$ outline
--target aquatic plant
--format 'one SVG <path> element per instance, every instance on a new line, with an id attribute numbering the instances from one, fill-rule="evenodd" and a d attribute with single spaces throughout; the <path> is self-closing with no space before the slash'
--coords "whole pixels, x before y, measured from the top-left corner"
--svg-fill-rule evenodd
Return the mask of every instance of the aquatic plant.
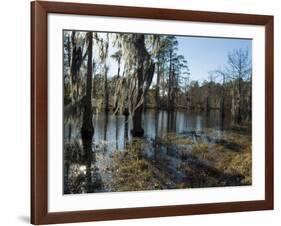
<path id="1" fill-rule="evenodd" d="M 149 161 L 142 157 L 141 151 L 144 144 L 141 139 L 135 139 L 127 145 L 126 150 L 118 151 L 114 154 L 113 159 L 113 187 L 118 191 L 129 191 L 146 190 L 163 189 L 165 185 L 158 180 L 158 176 L 156 170 Z"/>

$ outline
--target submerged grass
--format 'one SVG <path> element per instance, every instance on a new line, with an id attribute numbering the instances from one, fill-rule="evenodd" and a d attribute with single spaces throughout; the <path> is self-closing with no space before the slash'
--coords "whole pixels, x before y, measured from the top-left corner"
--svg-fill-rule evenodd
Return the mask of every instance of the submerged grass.
<path id="1" fill-rule="evenodd" d="M 125 149 L 117 150 L 110 155 L 110 163 L 106 167 L 110 175 L 109 177 L 110 191 L 130 191 L 153 190 L 172 188 L 184 188 L 207 187 L 249 185 L 252 183 L 252 151 L 251 136 L 233 131 L 225 131 L 218 136 L 216 131 L 206 129 L 196 137 L 185 134 L 168 133 L 165 137 L 159 138 L 152 142 L 150 142 L 142 138 L 134 139 L 127 143 Z M 64 164 L 80 165 L 85 164 L 81 157 L 83 153 L 82 145 L 79 141 L 70 143 L 65 141 L 64 152 Z M 74 169 L 72 165 L 69 169 L 67 182 L 70 193 L 81 193 L 85 191 L 85 171 L 80 168 Z M 144 155 L 148 151 L 160 156 L 149 159 Z M 171 170 L 171 162 L 181 162 Z M 174 176 L 179 172 L 180 177 Z"/>
<path id="2" fill-rule="evenodd" d="M 178 136 L 174 133 L 169 133 L 163 138 L 157 140 L 157 143 L 162 145 L 162 147 L 173 147 L 171 154 L 177 152 L 181 157 L 181 166 L 178 170 L 182 172 L 184 176 L 182 180 L 178 181 L 167 182 L 166 173 L 155 170 L 155 164 L 161 164 L 157 162 L 154 163 L 142 157 L 142 152 L 147 145 L 143 139 L 135 139 L 127 145 L 125 150 L 116 152 L 114 155 L 115 168 L 114 173 L 114 185 L 116 190 L 121 191 L 151 190 L 168 188 L 167 183 L 174 183 L 174 188 L 212 187 L 221 186 L 226 186 L 249 185 L 252 183 L 252 165 L 251 140 L 250 136 L 241 135 L 234 132 L 225 132 L 219 139 L 215 139 L 210 143 L 204 143 L 205 139 L 200 139 L 196 141 L 188 137 Z M 163 164 L 162 170 L 167 171 L 168 165 Z M 212 130 L 209 135 L 205 133 L 206 136 L 212 136 Z"/>
<path id="3" fill-rule="evenodd" d="M 192 154 L 199 154 L 203 155 L 208 154 L 209 151 L 208 146 L 209 145 L 202 143 L 198 143 L 200 144 L 195 145 L 192 150 Z"/>
<path id="4" fill-rule="evenodd" d="M 142 139 L 135 139 L 128 144 L 125 150 L 115 152 L 113 156 L 113 186 L 116 191 L 130 191 L 149 190 L 162 189 L 164 185 L 159 181 L 157 173 L 154 168 L 149 161 L 143 158 L 141 154 L 142 146 L 144 145 Z"/>
<path id="5" fill-rule="evenodd" d="M 228 175 L 236 175 L 240 182 L 236 185 L 250 185 L 252 182 L 252 152 L 251 137 L 249 136 L 239 134 L 235 132 L 225 132 L 220 138 L 215 140 L 214 144 L 210 145 L 203 143 L 199 143 L 194 146 L 192 150 L 192 154 L 202 159 L 207 160 L 209 165 L 223 174 Z M 200 174 L 197 175 L 200 177 Z"/>
<path id="6" fill-rule="evenodd" d="M 178 136 L 175 132 L 169 132 L 171 133 L 167 133 L 163 138 L 157 138 L 157 142 L 163 145 L 188 145 L 193 144 L 193 142 L 191 138 L 182 136 Z"/>
<path id="7" fill-rule="evenodd" d="M 245 185 L 250 185 L 252 182 L 252 158 L 251 143 L 250 143 L 242 147 L 244 148 L 239 152 L 232 152 L 226 149 L 222 148 L 223 152 L 220 153 L 222 153 L 216 164 L 218 169 L 224 172 L 234 174 L 239 174 L 243 176 L 241 183 Z"/>

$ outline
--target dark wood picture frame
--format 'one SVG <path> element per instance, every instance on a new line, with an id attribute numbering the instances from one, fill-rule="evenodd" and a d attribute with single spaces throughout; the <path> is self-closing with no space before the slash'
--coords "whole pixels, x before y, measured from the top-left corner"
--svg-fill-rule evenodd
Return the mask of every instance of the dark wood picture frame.
<path id="1" fill-rule="evenodd" d="M 106 220 L 140 218 L 157 217 L 230 212 L 243 211 L 266 210 L 273 209 L 274 196 L 273 195 L 273 16 L 224 13 L 166 9 L 130 7 L 86 4 L 54 2 L 46 2 L 36 1 L 31 3 L 31 224 L 44 224 Z M 47 66 L 47 38 L 48 14 L 50 13 L 88 15 L 154 19 L 182 21 L 189 21 L 252 25 L 261 25 L 265 26 L 265 137 L 265 200 L 235 202 L 181 205 L 154 207 L 126 208 L 116 209 L 63 212 L 48 212 L 48 119 L 48 89 L 47 84 L 48 79 Z"/>

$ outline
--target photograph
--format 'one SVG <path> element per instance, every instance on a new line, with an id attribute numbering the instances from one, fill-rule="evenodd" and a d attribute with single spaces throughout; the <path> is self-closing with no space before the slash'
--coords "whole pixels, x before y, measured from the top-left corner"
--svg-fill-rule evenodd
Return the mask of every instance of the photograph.
<path id="1" fill-rule="evenodd" d="M 35 225 L 148 218 L 171 217 L 171 222 L 175 221 L 174 216 L 200 215 L 237 212 L 274 210 L 274 53 L 274 32 L 275 14 L 268 12 L 249 11 L 238 4 L 236 9 L 227 9 L 219 4 L 204 9 L 200 7 L 154 5 L 150 2 L 145 5 L 121 5 L 42 1 L 33 1 L 30 5 L 30 105 L 23 105 L 30 107 L 30 156 L 30 187 L 30 209 L 30 222 Z"/>
<path id="2" fill-rule="evenodd" d="M 119 33 L 103 31 L 63 30 L 62 34 L 63 44 L 63 73 L 63 153 L 63 194 L 139 191 L 171 189 L 186 189 L 235 186 L 248 186 L 252 184 L 252 39 L 190 36 L 163 34 Z"/>

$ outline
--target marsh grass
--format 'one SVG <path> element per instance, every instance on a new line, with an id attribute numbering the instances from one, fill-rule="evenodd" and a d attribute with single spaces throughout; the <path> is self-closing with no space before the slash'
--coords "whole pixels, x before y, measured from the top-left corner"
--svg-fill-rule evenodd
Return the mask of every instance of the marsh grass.
<path id="1" fill-rule="evenodd" d="M 251 136 L 239 133 L 235 131 L 225 131 L 219 135 L 215 130 L 209 130 L 205 129 L 196 137 L 185 134 L 168 133 L 163 137 L 151 141 L 141 138 L 135 138 L 126 144 L 125 149 L 115 150 L 110 156 L 110 160 L 106 166 L 103 166 L 109 179 L 106 183 L 106 190 L 111 191 L 132 191 L 153 190 L 177 188 L 213 187 L 224 186 L 252 185 L 252 151 Z M 68 184 L 69 193 L 83 193 L 87 190 L 86 183 L 84 165 L 82 144 L 78 141 L 72 142 L 65 142 L 64 155 L 64 165 L 69 167 L 69 172 L 66 181 Z M 98 191 L 103 183 L 104 178 L 97 179 L 92 178 L 92 187 Z M 153 155 L 157 155 L 164 150 L 165 154 L 160 158 L 146 156 L 147 152 Z M 172 166 L 170 162 L 180 162 L 180 164 Z M 180 177 L 175 176 L 177 173 Z"/>
<path id="2" fill-rule="evenodd" d="M 157 138 L 157 142 L 163 145 L 188 145 L 193 144 L 193 143 L 192 139 L 188 137 L 180 136 L 173 132 L 169 132 L 171 133 L 167 133 L 163 138 Z"/>
<path id="3" fill-rule="evenodd" d="M 192 152 L 192 154 L 197 155 L 203 155 L 201 156 L 206 157 L 209 153 L 209 147 L 208 145 L 203 143 L 198 143 L 200 144 L 197 144 L 193 147 Z"/>
<path id="4" fill-rule="evenodd" d="M 227 132 L 222 135 L 220 139 L 216 139 L 214 144 L 210 145 L 200 143 L 194 146 L 192 150 L 193 155 L 202 159 L 209 161 L 209 165 L 223 174 L 233 175 L 237 175 L 238 178 L 242 178 L 239 183 L 241 185 L 250 185 L 252 182 L 252 152 L 251 137 L 235 133 L 236 132 Z M 199 172 L 198 177 L 202 176 Z"/>
<path id="5" fill-rule="evenodd" d="M 144 145 L 145 145 L 141 139 L 135 139 L 130 143 L 128 144 L 126 149 L 122 151 L 117 151 L 113 156 L 113 187 L 118 191 L 133 191 L 146 190 L 163 189 L 164 185 L 161 181 L 161 176 L 157 170 L 152 166 L 150 162 L 142 157 L 141 151 Z"/>

